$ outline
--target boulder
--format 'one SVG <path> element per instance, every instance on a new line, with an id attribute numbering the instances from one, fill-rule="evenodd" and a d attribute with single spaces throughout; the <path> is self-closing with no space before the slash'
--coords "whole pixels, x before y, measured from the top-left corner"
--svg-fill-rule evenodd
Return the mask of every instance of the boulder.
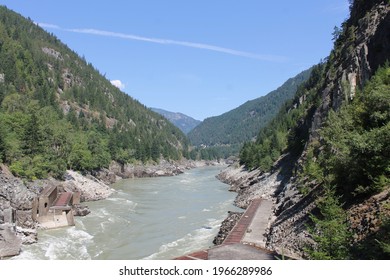
<path id="1" fill-rule="evenodd" d="M 89 210 L 88 206 L 84 205 L 76 204 L 78 205 L 73 205 L 72 212 L 73 210 L 73 215 L 76 216 L 85 216 L 89 214 L 90 212 L 91 214 L 90 208 Z"/>
<path id="2" fill-rule="evenodd" d="M 20 253 L 22 242 L 22 240 L 17 236 L 12 227 L 6 224 L 0 224 L 0 259 L 17 255 Z"/>

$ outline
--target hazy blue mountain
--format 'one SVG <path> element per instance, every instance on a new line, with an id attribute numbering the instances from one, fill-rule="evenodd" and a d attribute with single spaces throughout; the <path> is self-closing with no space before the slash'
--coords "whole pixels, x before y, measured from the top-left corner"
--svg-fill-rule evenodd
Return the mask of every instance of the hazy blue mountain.
<path id="1" fill-rule="evenodd" d="M 202 122 L 191 117 L 181 113 L 177 113 L 168 111 L 161 109 L 155 108 L 151 108 L 153 111 L 160 114 L 166 118 L 177 127 L 182 130 L 185 134 L 187 134 L 193 129 L 201 123 Z"/>

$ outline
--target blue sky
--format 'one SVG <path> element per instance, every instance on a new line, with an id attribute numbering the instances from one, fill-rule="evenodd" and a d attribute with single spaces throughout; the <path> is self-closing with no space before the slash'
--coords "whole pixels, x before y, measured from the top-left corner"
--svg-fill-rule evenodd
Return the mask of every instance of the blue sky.
<path id="1" fill-rule="evenodd" d="M 93 65 L 110 80 L 115 81 L 122 90 L 149 107 L 156 107 L 175 112 L 181 112 L 200 120 L 207 117 L 219 115 L 237 107 L 249 100 L 257 98 L 279 87 L 284 81 L 315 64 L 328 55 L 332 47 L 332 34 L 334 26 L 339 26 L 349 16 L 348 0 L 310 0 L 293 1 L 289 0 L 273 1 L 251 0 L 126 0 L 92 1 L 14 0 L 4 1 L 0 0 L 1 4 L 31 19 L 53 34 Z"/>

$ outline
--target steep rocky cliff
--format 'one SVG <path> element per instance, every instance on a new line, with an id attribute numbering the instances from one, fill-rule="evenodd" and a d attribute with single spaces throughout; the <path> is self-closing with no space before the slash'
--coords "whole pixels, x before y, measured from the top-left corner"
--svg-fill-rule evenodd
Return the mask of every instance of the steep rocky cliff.
<path id="1" fill-rule="evenodd" d="M 308 195 L 303 195 L 299 189 L 302 183 L 297 178 L 297 173 L 308 160 L 316 160 L 307 156 L 310 143 L 321 140 L 318 132 L 322 127 L 330 110 L 338 111 L 343 103 L 354 99 L 357 91 L 362 89 L 378 68 L 390 59 L 390 6 L 388 1 L 372 0 L 370 1 L 355 1 L 351 7 L 351 17 L 343 25 L 342 31 L 338 34 L 334 49 L 330 55 L 323 84 L 318 94 L 320 95 L 320 104 L 315 110 L 312 118 L 305 119 L 308 129 L 309 137 L 302 154 L 297 159 L 288 180 L 281 184 L 276 194 L 275 220 L 270 229 L 267 244 L 268 248 L 279 252 L 297 257 L 305 257 L 304 248 L 310 241 L 311 237 L 306 227 L 310 220 L 309 215 L 316 206 L 315 200 L 320 195 L 321 189 L 313 187 Z M 353 217 L 352 227 L 360 228 L 360 235 L 355 235 L 355 239 L 363 239 L 369 234 L 376 230 L 375 224 L 378 220 L 379 215 L 383 215 L 385 206 L 390 200 L 388 191 L 385 191 L 367 200 L 354 203 L 347 210 L 349 217 Z M 281 169 L 277 169 L 278 174 Z"/>
<path id="2" fill-rule="evenodd" d="M 334 34 L 334 48 L 327 59 L 317 67 L 307 83 L 297 93 L 292 104 L 280 112 L 274 124 L 258 134 L 259 141 L 249 144 L 241 153 L 241 161 L 250 171 L 243 169 L 227 170 L 219 176 L 222 180 L 231 184 L 238 193 L 236 205 L 245 208 L 252 199 L 263 197 L 274 200 L 274 208 L 266 243 L 267 249 L 274 250 L 281 254 L 297 258 L 308 258 L 306 248 L 316 244 L 313 231 L 308 230 L 313 224 L 313 215 L 322 219 L 322 213 L 319 207 L 319 201 L 324 198 L 325 185 L 333 184 L 332 180 L 319 180 L 307 173 L 323 176 L 331 172 L 323 159 L 326 147 L 324 137 L 324 128 L 334 125 L 328 121 L 331 114 L 335 115 L 348 105 L 357 104 L 355 100 L 367 92 L 363 90 L 380 67 L 384 67 L 390 58 L 390 2 L 381 0 L 350 1 L 351 16 Z M 384 217 L 390 217 L 389 208 L 390 203 L 388 170 L 381 174 L 381 189 L 373 193 L 367 192 L 362 196 L 350 191 L 349 186 L 340 185 L 336 186 L 340 196 L 347 193 L 342 202 L 342 212 L 346 214 L 348 227 L 352 234 L 353 244 L 363 241 L 368 242 L 388 233 L 387 225 L 383 226 Z M 389 143 L 388 104 L 388 81 L 389 71 L 385 70 L 385 81 L 384 91 L 379 90 L 384 102 L 382 115 L 386 116 L 380 125 L 382 141 Z M 376 150 L 385 152 L 371 155 L 380 159 L 384 166 L 390 164 L 388 150 L 381 145 Z M 343 166 L 341 177 L 351 177 L 349 173 L 355 172 L 360 169 L 365 172 L 364 168 L 357 168 L 355 163 L 353 167 Z M 373 109 L 358 107 L 349 124 L 354 124 L 361 111 L 366 110 L 364 114 L 369 116 Z M 271 151 L 276 162 L 265 164 L 263 158 L 271 158 L 265 151 Z M 360 147 L 363 152 L 369 148 L 365 140 L 355 138 L 362 143 Z M 284 133 L 286 142 L 280 141 L 278 146 L 272 143 L 281 139 Z M 327 155 L 335 156 L 340 151 L 330 150 Z M 369 144 L 375 151 L 375 140 Z M 269 148 L 273 146 L 283 148 L 283 143 L 287 143 L 283 149 Z M 362 256 L 357 253 L 353 257 L 364 258 L 369 256 Z M 338 124 L 345 127 L 342 119 Z M 349 143 L 353 143 L 354 139 L 349 139 Z M 353 247 L 349 238 L 349 247 Z M 279 157 L 278 152 L 284 153 Z M 368 152 L 367 159 L 371 157 Z"/>
<path id="3" fill-rule="evenodd" d="M 34 221 L 33 223 L 31 212 L 33 199 L 39 190 L 35 190 L 26 186 L 23 181 L 13 176 L 4 165 L 0 165 L 0 259 L 4 257 L 11 256 L 19 254 L 22 243 L 28 244 L 36 241 L 36 232 L 28 229 L 36 227 Z"/>
<path id="4" fill-rule="evenodd" d="M 315 132 L 321 125 L 330 109 L 338 110 L 344 100 L 352 100 L 356 94 L 356 90 L 362 89 L 366 83 L 380 66 L 384 64 L 389 58 L 390 50 L 390 38 L 389 34 L 390 18 L 388 1 L 355 1 L 354 5 L 351 9 L 351 16 L 349 20 L 344 23 L 343 31 L 335 43 L 335 47 L 331 53 L 329 58 L 332 62 L 326 74 L 326 78 L 324 82 L 324 87 L 320 94 L 322 100 L 321 105 L 316 111 L 312 122 L 311 133 L 312 138 L 318 136 Z"/>

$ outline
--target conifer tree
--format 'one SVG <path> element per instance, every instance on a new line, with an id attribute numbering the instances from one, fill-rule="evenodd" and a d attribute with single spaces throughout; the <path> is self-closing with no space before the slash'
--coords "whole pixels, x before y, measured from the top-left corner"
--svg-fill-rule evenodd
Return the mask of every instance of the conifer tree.
<path id="1" fill-rule="evenodd" d="M 319 217 L 311 214 L 311 218 L 314 224 L 314 227 L 310 229 L 313 238 L 316 243 L 308 250 L 309 254 L 312 259 L 322 259 L 326 260 L 335 259 L 339 260 L 344 259 L 348 259 L 349 255 L 349 246 L 351 239 L 351 235 L 348 229 L 347 216 L 341 205 L 337 196 L 336 196 L 334 188 L 325 185 L 325 191 L 318 203 L 318 207 L 320 211 Z"/>
<path id="2" fill-rule="evenodd" d="M 5 157 L 5 143 L 2 129 L 0 126 L 0 163 L 4 161 Z"/>
<path id="3" fill-rule="evenodd" d="M 41 129 L 39 125 L 38 118 L 36 114 L 32 113 L 26 125 L 23 137 L 23 149 L 25 154 L 33 156 L 43 152 L 43 137 Z"/>

